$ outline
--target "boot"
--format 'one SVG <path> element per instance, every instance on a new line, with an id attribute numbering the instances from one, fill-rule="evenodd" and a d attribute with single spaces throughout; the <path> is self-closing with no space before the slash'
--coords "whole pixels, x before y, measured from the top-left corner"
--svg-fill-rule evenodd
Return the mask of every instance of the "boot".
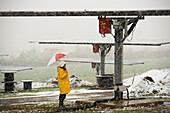
<path id="1" fill-rule="evenodd" d="M 65 96 L 59 96 L 59 108 L 63 109 L 67 109 L 66 108 L 63 103 L 65 98 Z"/>
<path id="2" fill-rule="evenodd" d="M 59 107 L 62 107 L 63 105 L 63 101 L 61 100 L 59 100 Z"/>
<path id="3" fill-rule="evenodd" d="M 63 103 L 62 96 L 59 96 L 59 107 L 62 107 L 63 105 Z"/>

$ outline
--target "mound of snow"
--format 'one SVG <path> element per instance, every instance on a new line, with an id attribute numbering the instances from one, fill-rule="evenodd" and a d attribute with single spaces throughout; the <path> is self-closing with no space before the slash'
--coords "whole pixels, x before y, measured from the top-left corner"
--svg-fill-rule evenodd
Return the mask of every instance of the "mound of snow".
<path id="1" fill-rule="evenodd" d="M 74 75 L 73 74 L 70 78 L 70 83 L 71 87 L 77 87 L 88 86 L 92 86 L 93 84 L 78 77 Z M 45 83 L 50 84 L 50 83 L 56 85 L 58 88 L 58 81 L 56 77 L 54 77 L 50 79 Z"/>
<path id="2" fill-rule="evenodd" d="M 128 89 L 129 89 L 130 96 L 136 96 L 134 97 L 145 96 L 170 96 L 170 69 L 157 70 L 155 69 L 156 70 L 151 70 L 140 75 L 136 76 L 135 76 L 133 85 L 132 83 L 133 79 L 133 77 L 126 79 L 123 81 L 124 85 L 131 85 Z"/>
<path id="3" fill-rule="evenodd" d="M 79 78 L 80 77 L 78 77 L 74 75 L 73 74 L 70 78 L 70 82 L 72 87 L 79 87 L 88 86 L 92 86 L 93 84 L 89 82 Z"/>

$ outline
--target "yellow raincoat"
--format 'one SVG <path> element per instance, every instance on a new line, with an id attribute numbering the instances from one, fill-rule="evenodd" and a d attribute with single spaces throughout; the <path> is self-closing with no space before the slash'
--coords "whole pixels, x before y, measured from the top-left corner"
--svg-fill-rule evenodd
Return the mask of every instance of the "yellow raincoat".
<path id="1" fill-rule="evenodd" d="M 58 76 L 57 74 L 58 79 L 58 83 L 60 91 L 60 94 L 66 94 L 70 92 L 70 86 L 68 72 L 63 69 L 59 67 L 57 67 Z"/>

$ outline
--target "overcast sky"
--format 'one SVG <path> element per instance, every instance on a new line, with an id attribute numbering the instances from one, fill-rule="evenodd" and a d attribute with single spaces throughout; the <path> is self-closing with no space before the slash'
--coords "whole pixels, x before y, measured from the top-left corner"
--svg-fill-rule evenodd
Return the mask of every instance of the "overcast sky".
<path id="1" fill-rule="evenodd" d="M 71 40 L 75 41 L 79 40 L 94 41 L 113 41 L 112 35 L 107 35 L 107 37 L 103 39 L 100 35 L 98 31 L 98 22 L 97 17 L 47 17 L 38 17 L 40 18 L 34 17 L 0 17 L 0 54 L 8 53 L 9 54 L 22 51 L 27 50 L 32 47 L 36 47 L 41 49 L 39 45 L 28 44 L 28 40 Z M 0 0 L 0 11 L 21 11 L 25 10 L 30 11 L 46 11 L 50 10 L 54 11 L 58 10 L 63 11 L 63 10 L 70 11 L 76 10 L 80 11 L 89 10 L 136 10 L 159 9 L 170 9 L 170 0 Z M 139 21 L 135 30 L 133 34 L 133 41 L 150 41 L 154 40 L 159 41 L 161 40 L 164 41 L 170 40 L 170 17 L 166 16 L 167 17 L 145 17 L 145 19 Z"/>

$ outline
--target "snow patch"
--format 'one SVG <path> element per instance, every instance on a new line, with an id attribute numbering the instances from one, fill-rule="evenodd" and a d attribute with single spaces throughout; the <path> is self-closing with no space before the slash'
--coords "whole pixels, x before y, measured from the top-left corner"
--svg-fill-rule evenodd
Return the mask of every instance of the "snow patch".
<path id="1" fill-rule="evenodd" d="M 73 87 L 85 87 L 88 86 L 86 87 L 93 86 L 93 84 L 78 77 L 74 75 L 73 74 L 70 78 L 70 86 Z M 58 79 L 55 77 L 54 77 L 50 79 L 45 82 L 32 82 L 32 88 L 36 88 L 49 87 L 58 87 Z M 15 84 L 15 88 L 23 88 L 23 82 L 18 82 Z M 0 83 L 0 89 L 4 89 L 4 84 Z"/>
<path id="2" fill-rule="evenodd" d="M 74 75 L 73 74 L 70 78 L 70 86 L 73 87 L 78 87 L 89 86 L 93 86 L 93 84 L 78 77 Z M 58 87 L 58 81 L 56 77 L 54 77 L 50 79 L 45 83 L 49 84 L 53 84 L 54 86 Z"/>
<path id="3" fill-rule="evenodd" d="M 137 76 L 135 76 L 134 82 L 132 85 L 133 77 L 126 79 L 123 81 L 124 85 L 131 85 L 128 89 L 130 93 L 130 96 L 136 96 L 134 97 L 145 96 L 170 96 L 170 69 L 164 69 L 160 70 L 154 69 Z"/>
<path id="4" fill-rule="evenodd" d="M 72 87 L 78 87 L 89 86 L 93 86 L 93 84 L 89 82 L 79 78 L 80 77 L 78 77 L 74 75 L 73 74 L 70 78 L 70 83 Z"/>

